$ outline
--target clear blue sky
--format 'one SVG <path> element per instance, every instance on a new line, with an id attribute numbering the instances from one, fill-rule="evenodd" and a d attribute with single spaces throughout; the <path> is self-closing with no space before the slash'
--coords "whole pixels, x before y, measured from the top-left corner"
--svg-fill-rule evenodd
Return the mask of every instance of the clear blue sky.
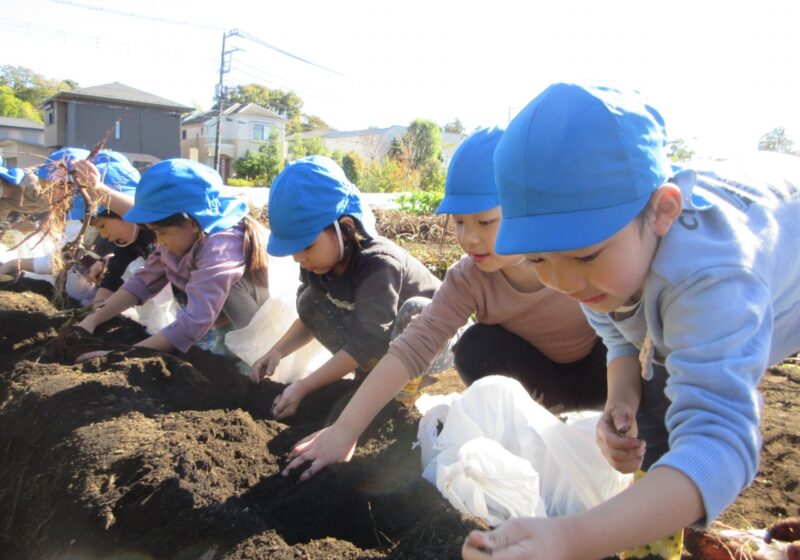
<path id="1" fill-rule="evenodd" d="M 5 41 L 0 63 L 26 66 L 53 79 L 73 78 L 83 87 L 118 81 L 185 104 L 209 108 L 217 80 L 222 30 L 239 28 L 279 48 L 339 73 L 332 73 L 301 62 L 247 40 L 235 39 L 229 45 L 238 48 L 226 81 L 230 85 L 252 83 L 297 91 L 305 101 L 304 110 L 343 130 L 406 123 L 420 116 L 442 124 L 458 117 L 469 130 L 478 126 L 503 125 L 545 86 L 557 80 L 594 79 L 635 87 L 647 94 L 666 119 L 671 137 L 684 137 L 704 154 L 719 155 L 755 148 L 760 135 L 782 124 L 800 146 L 800 50 L 797 39 L 800 5 L 796 0 L 738 2 L 710 0 L 626 1 L 451 0 L 254 2 L 227 0 L 223 2 L 171 0 L 128 2 L 113 0 L 0 0 L 0 25 Z"/>

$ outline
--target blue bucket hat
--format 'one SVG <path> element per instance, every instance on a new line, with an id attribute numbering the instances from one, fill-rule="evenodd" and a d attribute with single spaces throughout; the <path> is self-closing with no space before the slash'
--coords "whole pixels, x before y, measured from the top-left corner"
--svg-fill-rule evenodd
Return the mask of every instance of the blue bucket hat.
<path id="1" fill-rule="evenodd" d="M 35 173 L 40 179 L 50 180 L 52 175 L 56 171 L 58 163 L 64 162 L 69 170 L 73 161 L 87 159 L 90 154 L 89 150 L 78 148 L 64 148 L 51 153 L 47 158 L 47 162 L 36 169 Z"/>
<path id="2" fill-rule="evenodd" d="M 103 183 L 113 189 L 133 197 L 140 177 L 139 172 L 132 166 L 127 158 L 121 153 L 109 150 L 105 150 L 98 153 L 92 160 L 99 172 Z M 85 200 L 81 194 L 75 194 L 72 206 L 67 219 L 82 220 L 85 214 Z M 95 215 L 108 211 L 102 204 L 96 208 Z"/>
<path id="3" fill-rule="evenodd" d="M 25 175 L 23 169 L 15 168 L 9 169 L 0 166 L 0 177 L 7 182 L 14 185 L 20 185 Z"/>
<path id="4" fill-rule="evenodd" d="M 244 200 L 234 197 L 220 196 L 221 178 L 217 172 L 209 167 L 194 161 L 176 158 L 162 161 L 148 168 L 142 175 L 135 193 L 134 207 L 123 216 L 124 220 L 135 223 L 149 223 L 156 222 L 176 214 L 184 213 L 192 217 L 206 234 L 211 234 L 231 228 L 243 219 L 248 213 L 248 206 Z"/>
<path id="5" fill-rule="evenodd" d="M 567 251 L 594 245 L 612 236 L 630 222 L 646 205 L 653 191 L 672 177 L 666 149 L 667 140 L 663 118 L 634 91 L 623 91 L 600 85 L 556 83 L 542 92 L 513 119 L 495 151 L 495 171 L 503 214 L 495 248 L 498 254 Z"/>
<path id="6" fill-rule="evenodd" d="M 467 214 L 476 213 L 491 209 L 500 205 L 495 178 L 493 158 L 495 149 L 503 133 L 500 128 L 480 129 L 464 141 L 455 152 L 449 165 L 445 185 L 445 195 L 435 214 Z"/>
<path id="7" fill-rule="evenodd" d="M 311 156 L 291 162 L 273 181 L 269 195 L 268 210 L 271 230 L 267 249 L 269 254 L 276 256 L 287 256 L 300 252 L 310 245 L 324 229 L 343 216 L 350 216 L 359 222 L 364 234 L 373 238 L 378 236 L 374 226 L 374 216 L 364 201 L 360 192 L 346 177 L 343 171 L 332 159 L 321 156 Z"/>

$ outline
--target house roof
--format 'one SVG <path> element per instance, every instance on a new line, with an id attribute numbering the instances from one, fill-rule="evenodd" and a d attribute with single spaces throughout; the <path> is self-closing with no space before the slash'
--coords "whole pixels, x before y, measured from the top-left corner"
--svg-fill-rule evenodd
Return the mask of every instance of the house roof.
<path id="1" fill-rule="evenodd" d="M 255 103 L 240 104 L 236 103 L 227 108 L 222 112 L 226 117 L 239 114 L 256 115 L 275 119 L 286 120 L 285 118 L 270 110 L 262 106 Z M 183 125 L 204 123 L 217 118 L 218 114 L 218 109 L 207 110 L 209 111 L 195 112 L 185 117 L 182 121 Z"/>
<path id="2" fill-rule="evenodd" d="M 43 131 L 44 129 L 44 124 L 27 119 L 10 117 L 0 117 L 0 126 L 19 128 L 33 129 Z"/>
<path id="3" fill-rule="evenodd" d="M 107 84 L 63 91 L 52 96 L 44 101 L 57 100 L 90 99 L 104 101 L 114 101 L 137 105 L 153 106 L 172 110 L 183 113 L 192 111 L 192 108 L 178 103 L 117 82 Z"/>

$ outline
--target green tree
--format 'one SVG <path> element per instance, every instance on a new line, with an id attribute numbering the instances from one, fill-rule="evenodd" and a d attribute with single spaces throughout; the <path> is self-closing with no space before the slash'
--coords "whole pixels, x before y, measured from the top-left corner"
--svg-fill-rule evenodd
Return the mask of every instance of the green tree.
<path id="1" fill-rule="evenodd" d="M 361 175 L 364 168 L 364 161 L 358 153 L 354 151 L 349 151 L 342 159 L 341 166 L 347 178 L 355 185 L 359 185 L 361 180 Z"/>
<path id="2" fill-rule="evenodd" d="M 785 153 L 795 155 L 800 155 L 800 153 L 794 149 L 794 141 L 788 136 L 784 127 L 779 126 L 764 134 L 760 139 L 758 145 L 758 150 Z"/>
<path id="3" fill-rule="evenodd" d="M 464 126 L 461 122 L 457 117 L 456 119 L 452 121 L 445 124 L 444 128 L 444 132 L 453 133 L 463 134 L 465 129 Z"/>
<path id="4" fill-rule="evenodd" d="M 695 151 L 683 138 L 678 138 L 668 143 L 668 155 L 671 160 L 675 162 L 682 162 L 690 160 L 695 156 Z"/>
<path id="5" fill-rule="evenodd" d="M 284 165 L 281 142 L 277 131 L 273 130 L 270 135 L 270 141 L 260 146 L 256 152 L 247 151 L 244 157 L 234 161 L 233 168 L 237 175 L 246 179 L 253 179 L 258 186 L 268 186 L 282 170 Z"/>
<path id="6" fill-rule="evenodd" d="M 311 137 L 303 139 L 301 133 L 296 133 L 289 146 L 290 159 L 293 160 L 312 155 L 330 156 L 331 154 L 320 137 Z"/>
<path id="7" fill-rule="evenodd" d="M 405 163 L 415 170 L 420 169 L 428 160 L 436 160 L 442 163 L 442 135 L 438 125 L 429 120 L 417 119 L 410 123 L 405 133 L 397 142 L 393 142 L 390 148 L 390 156 L 397 161 Z"/>
<path id="8" fill-rule="evenodd" d="M 0 69 L 0 85 L 8 86 L 12 89 L 14 96 L 20 100 L 29 104 L 35 108 L 39 107 L 45 99 L 61 91 L 78 88 L 78 84 L 71 80 L 51 80 L 27 68 L 21 66 L 3 65 Z M 43 114 L 43 109 L 39 111 L 40 119 L 31 119 L 40 121 Z"/>
<path id="9" fill-rule="evenodd" d="M 31 103 L 22 100 L 15 96 L 12 88 L 3 84 L 0 88 L 0 116 L 22 118 L 31 120 L 37 122 L 42 123 L 43 121 L 40 115 Z"/>
<path id="10" fill-rule="evenodd" d="M 235 103 L 255 103 L 272 111 L 290 121 L 301 116 L 303 103 L 302 99 L 294 92 L 277 89 L 270 89 L 262 85 L 253 83 L 246 85 L 238 85 L 234 87 L 225 88 L 224 95 L 225 107 Z M 214 109 L 219 107 L 218 101 L 214 105 Z"/>

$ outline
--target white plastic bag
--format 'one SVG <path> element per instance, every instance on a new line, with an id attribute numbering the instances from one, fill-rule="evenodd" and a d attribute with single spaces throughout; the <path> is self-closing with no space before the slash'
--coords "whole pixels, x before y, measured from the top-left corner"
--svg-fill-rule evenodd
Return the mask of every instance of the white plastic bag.
<path id="1" fill-rule="evenodd" d="M 225 337 L 225 344 L 228 349 L 250 366 L 271 348 L 285 333 L 298 316 L 296 310 L 296 295 L 299 284 L 299 265 L 290 257 L 279 257 L 268 256 L 268 267 L 270 296 L 246 327 L 229 332 Z M 306 376 L 332 356 L 318 341 L 313 340 L 282 360 L 271 380 L 288 384 Z"/>
<path id="2" fill-rule="evenodd" d="M 122 314 L 142 324 L 150 335 L 155 334 L 176 320 L 178 305 L 173 295 L 171 286 L 168 282 L 159 293 L 149 299 L 142 305 L 130 308 Z M 121 278 L 126 281 L 133 277 L 138 270 L 144 266 L 146 260 L 142 257 L 138 257 L 129 263 Z"/>
<path id="3" fill-rule="evenodd" d="M 517 381 L 503 376 L 490 376 L 481 379 L 453 399 L 445 415 L 440 404 L 427 412 L 444 421 L 444 427 L 433 442 L 422 440 L 431 437 L 430 423 L 423 417 L 418 435 L 423 449 L 429 446 L 428 463 L 423 463 L 423 476 L 437 487 L 452 505 L 464 513 L 481 516 L 493 525 L 514 516 L 558 516 L 580 512 L 603 502 L 629 485 L 632 476 L 620 474 L 608 464 L 594 441 L 594 428 L 600 415 L 587 415 L 571 424 L 566 424 L 534 401 Z M 454 471 L 460 475 L 456 485 L 451 481 Z M 539 509 L 539 498 L 545 508 Z M 496 474 L 499 478 L 486 481 Z"/>

